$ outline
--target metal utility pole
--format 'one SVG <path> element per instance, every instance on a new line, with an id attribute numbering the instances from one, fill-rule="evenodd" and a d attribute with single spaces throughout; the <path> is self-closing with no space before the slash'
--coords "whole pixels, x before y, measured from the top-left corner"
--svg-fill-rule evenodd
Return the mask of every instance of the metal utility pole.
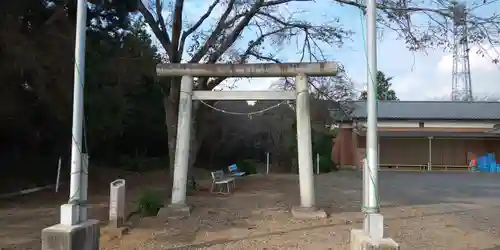
<path id="1" fill-rule="evenodd" d="M 77 16 L 76 25 L 74 71 L 73 113 L 72 126 L 71 164 L 70 195 L 70 203 L 75 203 L 80 207 L 79 211 L 76 221 L 81 222 L 87 220 L 85 208 L 79 206 L 82 202 L 87 200 L 86 193 L 87 188 L 85 180 L 87 173 L 84 173 L 82 166 L 83 148 L 82 138 L 83 130 L 83 121 L 84 113 L 83 109 L 84 101 L 84 85 L 85 63 L 86 26 L 87 16 L 87 0 L 78 0 L 77 5 Z"/>
<path id="2" fill-rule="evenodd" d="M 383 238 L 383 218 L 379 213 L 378 190 L 378 145 L 377 122 L 377 81 L 376 77 L 377 73 L 377 50 L 376 17 L 376 0 L 367 0 L 366 18 L 367 34 L 367 56 L 368 60 L 367 79 L 368 83 L 367 96 L 367 129 L 366 142 L 367 164 L 364 164 L 364 172 L 363 190 L 365 197 L 363 207 L 365 212 L 364 227 L 365 233 L 373 238 Z"/>

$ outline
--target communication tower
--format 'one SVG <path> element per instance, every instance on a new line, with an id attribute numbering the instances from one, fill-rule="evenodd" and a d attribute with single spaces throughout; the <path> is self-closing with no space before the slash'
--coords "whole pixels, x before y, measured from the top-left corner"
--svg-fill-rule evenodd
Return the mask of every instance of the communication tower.
<path id="1" fill-rule="evenodd" d="M 452 7 L 453 19 L 453 37 L 454 41 L 453 48 L 453 58 L 452 81 L 452 101 L 473 101 L 470 70 L 469 51 L 470 50 L 467 35 L 467 13 L 466 6 L 462 3 L 454 3 Z"/>

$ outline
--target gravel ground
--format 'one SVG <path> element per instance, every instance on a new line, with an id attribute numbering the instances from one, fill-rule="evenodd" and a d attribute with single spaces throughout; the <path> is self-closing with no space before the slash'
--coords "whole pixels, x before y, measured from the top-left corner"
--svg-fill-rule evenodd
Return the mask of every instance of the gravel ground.
<path id="1" fill-rule="evenodd" d="M 195 206 L 191 217 L 182 219 L 165 221 L 154 218 L 133 218 L 131 232 L 121 239 L 101 236 L 101 249 L 141 249 L 159 250 L 164 249 L 348 249 L 349 229 L 361 227 L 362 216 L 360 212 L 361 181 L 354 172 L 346 171 L 316 176 L 317 204 L 330 215 L 328 219 L 303 221 L 292 219 L 290 213 L 291 205 L 299 204 L 298 177 L 293 175 L 250 176 L 237 181 L 237 190 L 233 195 L 226 197 L 210 195 L 207 191 L 188 197 L 188 202 Z M 402 249 L 418 250 L 463 249 L 500 250 L 500 238 L 498 234 L 500 222 L 500 174 L 460 173 L 380 172 L 381 211 L 385 218 L 386 234 L 400 243 Z M 20 201 L 0 204 L 0 249 L 39 249 L 39 235 L 42 228 L 56 222 L 61 201 L 57 200 L 50 204 L 30 202 L 26 198 Z M 94 198 L 97 210 L 106 210 L 106 202 L 100 203 Z"/>
<path id="2" fill-rule="evenodd" d="M 43 228 L 59 223 L 59 212 L 60 206 L 68 200 L 69 186 L 61 186 L 61 191 L 55 194 L 53 190 L 47 190 L 23 196 L 14 197 L 10 199 L 0 199 L 0 250 L 26 250 L 30 249 L 34 250 L 41 249 L 40 235 Z M 110 169 L 100 169 L 99 172 L 91 172 L 92 177 L 89 181 L 89 217 L 101 220 L 102 224 L 106 224 L 109 213 L 109 182 L 121 177 L 127 180 L 127 207 L 130 211 L 136 206 L 135 201 L 144 188 L 150 187 L 155 189 L 165 187 L 165 180 L 168 180 L 168 175 L 162 171 L 144 174 L 131 173 Z"/>
<path id="3" fill-rule="evenodd" d="M 360 213 L 361 181 L 353 172 L 341 172 L 316 176 L 317 204 L 328 212 L 330 218 L 323 220 L 302 221 L 292 219 L 289 212 L 292 205 L 299 203 L 297 176 L 287 175 L 259 176 L 249 177 L 238 182 L 240 189 L 228 197 L 216 197 L 205 195 L 190 197 L 189 203 L 195 206 L 192 216 L 181 220 L 163 221 L 156 219 L 144 219 L 137 222 L 131 233 L 120 241 L 107 242 L 105 249 L 277 249 L 348 249 L 349 229 L 361 227 L 362 214 Z M 493 174 L 459 173 L 417 173 L 383 172 L 380 176 L 380 184 L 382 211 L 386 221 L 386 234 L 400 243 L 402 249 L 431 250 L 448 249 L 452 250 L 471 249 L 500 249 L 500 239 L 497 234 L 500 223 L 500 202 L 497 198 L 500 194 L 500 176 Z"/>

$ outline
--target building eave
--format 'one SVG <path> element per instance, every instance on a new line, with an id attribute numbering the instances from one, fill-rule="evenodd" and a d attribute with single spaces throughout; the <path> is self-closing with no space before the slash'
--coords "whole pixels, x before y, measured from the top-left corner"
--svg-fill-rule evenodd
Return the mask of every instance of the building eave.
<path id="1" fill-rule="evenodd" d="M 378 121 L 444 121 L 448 122 L 455 121 L 465 121 L 478 122 L 476 121 L 485 122 L 499 122 L 500 124 L 500 119 L 480 119 L 468 118 L 464 118 L 450 119 L 452 118 L 445 119 L 427 118 L 423 117 L 394 118 L 390 118 L 380 117 L 379 116 Z M 368 119 L 365 117 L 352 117 L 351 119 L 337 120 L 333 120 L 337 123 L 341 123 L 357 121 L 365 121 Z"/>
<path id="2" fill-rule="evenodd" d="M 423 137 L 446 138 L 495 138 L 500 139 L 500 134 L 482 132 L 430 132 L 408 131 L 404 132 L 400 131 L 381 131 L 377 134 L 381 137 L 386 138 L 386 137 L 393 138 L 418 138 Z M 362 131 L 358 133 L 361 137 L 366 135 L 366 131 Z"/>

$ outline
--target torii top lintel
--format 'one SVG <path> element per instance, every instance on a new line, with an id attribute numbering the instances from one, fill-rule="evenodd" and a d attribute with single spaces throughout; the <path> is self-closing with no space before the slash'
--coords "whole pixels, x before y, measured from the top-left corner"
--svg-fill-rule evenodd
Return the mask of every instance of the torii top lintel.
<path id="1" fill-rule="evenodd" d="M 159 64 L 156 70 L 159 77 L 182 76 L 187 75 L 195 77 L 294 77 L 300 74 L 304 74 L 308 76 L 335 76 L 338 72 L 338 64 L 334 62 L 321 62 L 317 63 L 266 63 L 244 64 L 163 64 Z"/>

